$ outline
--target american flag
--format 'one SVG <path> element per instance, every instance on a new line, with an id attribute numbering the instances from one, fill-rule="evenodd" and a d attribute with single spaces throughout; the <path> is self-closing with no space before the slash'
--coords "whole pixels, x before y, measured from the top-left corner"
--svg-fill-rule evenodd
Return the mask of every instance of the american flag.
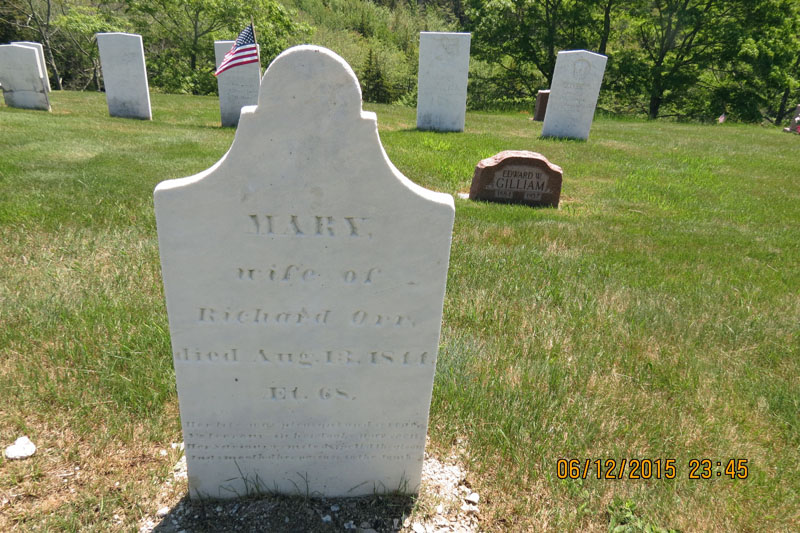
<path id="1" fill-rule="evenodd" d="M 216 76 L 228 69 L 241 65 L 250 63 L 259 62 L 258 49 L 255 39 L 254 30 L 252 24 L 246 27 L 239 35 L 231 50 L 225 56 L 214 74 Z"/>

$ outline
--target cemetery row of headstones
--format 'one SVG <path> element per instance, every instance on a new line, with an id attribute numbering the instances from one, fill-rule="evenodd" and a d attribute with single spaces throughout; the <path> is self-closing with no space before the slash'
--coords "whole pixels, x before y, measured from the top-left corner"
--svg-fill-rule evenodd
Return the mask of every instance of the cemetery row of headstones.
<path id="1" fill-rule="evenodd" d="M 465 124 L 470 43 L 470 33 L 420 32 L 420 43 L 417 110 L 417 127 L 422 130 L 447 131 L 463 131 Z M 606 56 L 581 50 L 558 52 L 551 89 L 538 93 L 534 120 L 544 120 L 542 136 L 587 139 L 592 121 L 606 62 Z M 143 44 L 141 35 L 122 33 L 97 33 L 97 39 L 109 114 L 116 117 L 150 120 L 152 115 Z M 49 110 L 49 83 L 41 44 L 24 42 L 0 46 L 0 82 L 8 106 Z M 237 126 L 241 107 L 254 105 L 257 100 L 261 78 L 260 64 L 256 62 L 229 69 L 218 76 L 220 114 L 223 126 Z M 215 41 L 215 58 L 218 67 L 234 41 Z"/>

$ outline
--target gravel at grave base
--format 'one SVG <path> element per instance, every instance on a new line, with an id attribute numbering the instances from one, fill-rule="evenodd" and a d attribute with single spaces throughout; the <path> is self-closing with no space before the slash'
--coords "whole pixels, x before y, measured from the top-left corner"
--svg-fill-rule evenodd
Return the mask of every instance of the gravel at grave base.
<path id="1" fill-rule="evenodd" d="M 423 467 L 422 484 L 419 498 L 425 508 L 431 507 L 430 512 L 424 513 L 419 509 L 413 516 L 414 499 L 402 496 L 373 496 L 354 498 L 332 498 L 310 499 L 300 497 L 278 496 L 230 501 L 192 501 L 185 496 L 186 465 L 184 456 L 175 467 L 172 481 L 165 482 L 161 492 L 161 504 L 139 523 L 139 533 L 229 533 L 238 532 L 304 533 L 341 532 L 364 533 L 404 532 L 413 533 L 473 533 L 479 531 L 479 516 L 478 495 L 468 487 L 465 471 L 458 465 L 455 456 L 448 458 L 449 463 L 442 462 L 426 453 Z"/>

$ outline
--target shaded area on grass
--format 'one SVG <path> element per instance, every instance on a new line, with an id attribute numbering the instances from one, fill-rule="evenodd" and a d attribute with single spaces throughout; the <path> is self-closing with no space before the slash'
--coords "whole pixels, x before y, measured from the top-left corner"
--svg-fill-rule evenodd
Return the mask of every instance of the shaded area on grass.
<path id="1" fill-rule="evenodd" d="M 185 496 L 151 531 L 155 533 L 177 533 L 181 531 L 226 533 L 241 532 L 260 533 L 266 531 L 274 533 L 316 533 L 367 530 L 371 529 L 378 533 L 400 531 L 414 504 L 414 498 L 407 496 L 374 496 L 354 498 L 310 498 L 279 496 L 234 501 L 192 500 Z"/>

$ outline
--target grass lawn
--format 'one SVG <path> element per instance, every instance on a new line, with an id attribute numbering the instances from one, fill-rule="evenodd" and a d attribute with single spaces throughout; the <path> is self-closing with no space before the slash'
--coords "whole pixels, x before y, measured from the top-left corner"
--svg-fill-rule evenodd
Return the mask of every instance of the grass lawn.
<path id="1" fill-rule="evenodd" d="M 540 140 L 541 125 L 524 114 L 469 113 L 463 134 L 416 132 L 414 108 L 365 105 L 377 113 L 381 138 L 392 162 L 415 183 L 452 194 L 468 190 L 476 162 L 507 148 L 540 152 L 565 170 L 560 209 L 539 209 L 456 200 L 456 219 L 429 433 L 431 450 L 439 457 L 459 454 L 481 499 L 481 526 L 488 531 L 605 531 L 624 522 L 632 533 L 651 526 L 684 531 L 795 531 L 800 523 L 800 137 L 771 128 L 734 124 L 704 125 L 597 118 L 588 142 Z M 181 453 L 169 446 L 181 438 L 151 194 L 158 181 L 191 175 L 212 166 L 230 146 L 234 130 L 220 128 L 216 98 L 153 94 L 153 122 L 110 118 L 101 93 L 53 92 L 51 113 L 0 107 L 0 446 L 27 434 L 40 449 L 29 461 L 0 461 L 0 530 L 136 530 L 140 517 L 155 513 L 159 491 Z M 631 459 L 651 461 L 651 479 L 631 479 Z M 579 460 L 577 469 L 558 472 L 560 459 Z M 724 472 L 734 458 L 735 480 Z"/>

